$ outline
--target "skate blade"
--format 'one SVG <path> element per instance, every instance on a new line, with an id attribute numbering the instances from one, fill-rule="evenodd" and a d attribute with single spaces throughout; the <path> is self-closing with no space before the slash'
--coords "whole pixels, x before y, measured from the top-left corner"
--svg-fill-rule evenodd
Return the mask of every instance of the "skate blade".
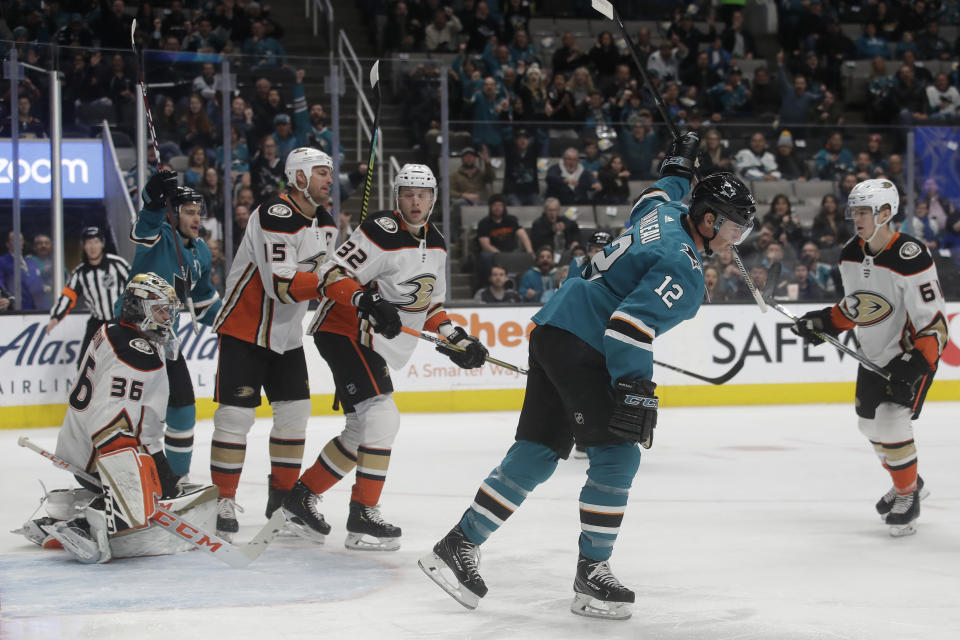
<path id="1" fill-rule="evenodd" d="M 297 536 L 322 544 L 325 543 L 326 535 L 318 532 L 302 522 L 298 522 L 299 518 L 290 514 L 285 510 L 282 511 L 285 521 L 285 529 Z"/>
<path id="2" fill-rule="evenodd" d="M 237 532 L 233 532 L 215 531 L 216 535 L 226 541 L 232 543 L 235 536 L 236 536 Z"/>
<path id="3" fill-rule="evenodd" d="M 363 534 L 353 533 L 348 533 L 345 542 L 345 548 L 353 550 L 374 551 L 397 551 L 400 547 L 400 537 L 394 537 L 390 538 L 386 537 L 379 538 Z"/>
<path id="4" fill-rule="evenodd" d="M 890 525 L 889 533 L 891 537 L 904 537 L 914 535 L 917 531 L 915 521 L 904 525 Z"/>
<path id="5" fill-rule="evenodd" d="M 572 613 L 586 617 L 614 620 L 624 620 L 628 619 L 632 616 L 631 605 L 634 603 L 618 602 L 606 602 L 598 600 L 588 595 L 576 593 L 570 609 Z"/>
<path id="6" fill-rule="evenodd" d="M 448 572 L 452 578 L 452 572 L 443 561 L 435 553 L 431 552 L 420 559 L 417 564 L 425 574 L 449 595 L 467 609 L 475 610 L 479 603 L 480 598 L 460 583 L 455 577 L 451 580 L 447 577 Z"/>

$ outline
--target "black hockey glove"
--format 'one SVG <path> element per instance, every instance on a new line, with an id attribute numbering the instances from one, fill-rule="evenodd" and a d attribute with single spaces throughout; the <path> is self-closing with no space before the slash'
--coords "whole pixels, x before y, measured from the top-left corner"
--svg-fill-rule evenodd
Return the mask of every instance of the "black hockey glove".
<path id="1" fill-rule="evenodd" d="M 691 180 L 694 176 L 695 168 L 698 164 L 697 157 L 699 149 L 700 140 L 696 133 L 687 132 L 673 142 L 660 168 L 660 177 L 675 176 Z"/>
<path id="2" fill-rule="evenodd" d="M 911 349 L 890 361 L 884 368 L 890 375 L 890 379 L 887 383 L 886 390 L 886 396 L 891 402 L 912 408 L 921 381 L 931 370 L 928 361 L 918 349 Z"/>
<path id="3" fill-rule="evenodd" d="M 389 339 L 395 338 L 401 331 L 402 323 L 396 307 L 391 303 L 385 300 L 376 291 L 365 290 L 358 296 L 356 304 L 360 317 L 370 322 L 375 332 Z"/>
<path id="4" fill-rule="evenodd" d="M 813 345 L 823 344 L 824 340 L 813 332 L 825 334 L 835 337 L 840 333 L 831 321 L 831 314 L 832 306 L 822 309 L 808 312 L 801 316 L 791 328 L 791 332 L 800 337 L 807 343 Z"/>
<path id="5" fill-rule="evenodd" d="M 161 170 L 150 177 L 143 190 L 143 205 L 153 211 L 165 210 L 167 198 L 170 194 L 176 193 L 177 185 L 177 172 L 169 170 Z"/>
<path id="6" fill-rule="evenodd" d="M 445 344 L 437 345 L 436 350 L 447 356 L 460 367 L 466 369 L 480 368 L 485 363 L 488 351 L 477 338 L 471 336 L 461 327 L 456 327 L 452 334 L 447 338 L 448 342 L 463 348 L 463 351 L 454 348 L 450 345 Z"/>
<path id="7" fill-rule="evenodd" d="M 652 446 L 653 432 L 656 425 L 659 400 L 654 394 L 656 384 L 648 380 L 620 380 L 614 386 L 615 404 L 608 428 L 614 435 L 632 442 L 637 442 L 648 449 Z"/>

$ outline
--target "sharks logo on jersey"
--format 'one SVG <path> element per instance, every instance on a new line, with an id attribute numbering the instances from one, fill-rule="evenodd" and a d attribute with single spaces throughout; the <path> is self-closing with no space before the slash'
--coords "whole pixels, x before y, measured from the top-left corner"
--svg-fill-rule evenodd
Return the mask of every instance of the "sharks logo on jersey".
<path id="1" fill-rule="evenodd" d="M 702 264 L 695 250 L 687 243 L 681 243 L 682 247 L 681 252 L 685 254 L 690 260 L 692 270 L 703 272 Z"/>

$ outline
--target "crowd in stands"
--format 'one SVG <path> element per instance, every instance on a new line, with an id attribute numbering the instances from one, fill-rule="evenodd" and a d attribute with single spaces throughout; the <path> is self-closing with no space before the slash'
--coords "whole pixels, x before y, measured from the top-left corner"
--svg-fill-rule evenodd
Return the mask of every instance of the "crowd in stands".
<path id="1" fill-rule="evenodd" d="M 757 35 L 747 27 L 744 4 L 724 3 L 716 13 L 709 3 L 618 3 L 623 17 L 645 20 L 630 34 L 647 75 L 660 92 L 673 122 L 701 135 L 703 171 L 730 170 L 751 183 L 827 182 L 819 212 L 809 200 L 802 216 L 792 213 L 798 200 L 791 190 L 763 199 L 755 236 L 744 250 L 753 264 L 769 264 L 768 245 L 784 256 L 784 278 L 799 287 L 780 287 L 792 297 L 835 297 L 837 276 L 824 268 L 852 232 L 843 216 L 848 191 L 859 179 L 885 176 L 897 185 L 906 206 L 905 131 L 888 125 L 960 124 L 960 40 L 956 27 L 960 22 L 957 2 L 874 1 L 867 3 L 812 1 L 779 3 L 778 33 Z M 574 9 L 567 15 L 590 16 L 588 2 L 533 9 L 525 0 L 443 2 L 407 0 L 377 4 L 386 17 L 381 44 L 386 52 L 449 53 L 451 127 L 470 135 L 460 168 L 451 169 L 454 205 L 489 205 L 491 211 L 466 250 L 473 252 L 474 291 L 486 284 L 496 251 L 523 250 L 538 269 L 541 244 L 530 225 L 498 247 L 487 227 L 519 226 L 505 208 L 555 202 L 564 207 L 631 204 L 631 182 L 654 180 L 669 137 L 654 101 L 622 38 L 614 31 L 598 31 L 603 20 L 561 34 L 531 33 L 531 20 L 559 8 Z M 930 195 L 918 192 L 910 230 L 938 250 L 956 245 L 960 223 L 954 202 L 934 196 L 938 216 L 928 215 Z M 415 73 L 421 80 L 405 84 L 408 113 L 440 120 L 434 70 L 422 65 Z M 717 263 L 713 301 L 750 299 L 728 264 Z M 570 248 L 551 244 L 557 264 L 556 279 L 561 280 Z M 417 148 L 436 132 L 437 124 L 426 122 L 410 139 Z M 851 83 L 850 70 L 862 62 L 873 70 L 866 81 Z M 508 268 L 508 277 L 526 300 L 525 273 Z M 427 161 L 436 164 L 439 149 L 423 145 Z M 589 47 L 583 37 L 596 32 Z M 491 163 L 500 169 L 495 181 Z M 948 24 L 949 40 L 941 36 Z"/>

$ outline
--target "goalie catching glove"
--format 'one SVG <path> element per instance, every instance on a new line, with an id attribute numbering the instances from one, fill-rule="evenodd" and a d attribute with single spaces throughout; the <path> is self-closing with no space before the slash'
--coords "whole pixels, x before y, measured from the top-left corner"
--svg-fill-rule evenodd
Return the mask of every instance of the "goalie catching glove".
<path id="1" fill-rule="evenodd" d="M 659 399 L 654 395 L 656 384 L 648 380 L 626 380 L 620 379 L 614 387 L 615 405 L 608 428 L 613 434 L 628 441 L 640 443 L 643 447 L 648 449 L 652 446 L 653 432 L 656 425 Z"/>
<path id="2" fill-rule="evenodd" d="M 839 336 L 840 331 L 833 323 L 831 319 L 832 307 L 811 311 L 798 318 L 795 324 L 790 328 L 792 333 L 800 337 L 807 343 L 813 345 L 817 345 L 822 344 L 825 340 L 816 334 L 818 333 L 828 335 L 835 337 Z"/>
<path id="3" fill-rule="evenodd" d="M 436 347 L 437 351 L 447 356 L 456 364 L 462 368 L 467 369 L 479 368 L 484 364 L 488 355 L 488 351 L 477 338 L 471 336 L 461 327 L 457 327 L 445 336 L 450 345 L 442 344 Z M 451 345 L 456 345 L 462 349 L 456 349 Z"/>
<path id="4" fill-rule="evenodd" d="M 361 318 L 370 322 L 375 332 L 389 339 L 395 338 L 401 331 L 402 323 L 396 307 L 391 303 L 383 299 L 378 292 L 370 290 L 364 290 L 357 297 L 355 303 Z"/>
<path id="5" fill-rule="evenodd" d="M 890 375 L 890 379 L 887 383 L 886 390 L 886 395 L 891 402 L 905 406 L 912 407 L 917 391 L 922 380 L 931 370 L 929 363 L 920 350 L 914 348 L 891 360 L 884 368 Z"/>

